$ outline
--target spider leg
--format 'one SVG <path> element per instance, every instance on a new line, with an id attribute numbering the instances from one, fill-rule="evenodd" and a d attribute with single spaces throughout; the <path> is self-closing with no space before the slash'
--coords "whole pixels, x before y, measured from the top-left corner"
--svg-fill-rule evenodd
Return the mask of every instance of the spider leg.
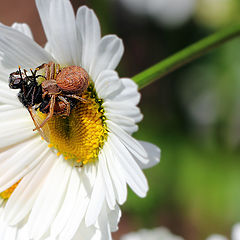
<path id="1" fill-rule="evenodd" d="M 48 64 L 44 63 L 42 65 L 38 66 L 35 70 L 37 71 L 46 67 L 44 66 Z"/>
<path id="2" fill-rule="evenodd" d="M 60 71 L 60 65 L 58 64 L 56 64 L 56 77 Z"/>
<path id="3" fill-rule="evenodd" d="M 49 77 L 49 65 L 47 64 L 44 65 L 45 71 L 45 79 L 47 80 L 51 79 Z"/>
<path id="4" fill-rule="evenodd" d="M 70 102 L 67 101 L 64 97 L 60 96 L 57 97 L 64 102 L 66 104 L 67 108 L 66 115 L 69 116 L 70 114 Z"/>
<path id="5" fill-rule="evenodd" d="M 46 90 L 42 95 L 43 100 L 48 93 Z"/>
<path id="6" fill-rule="evenodd" d="M 28 107 L 28 110 L 33 121 L 36 128 L 32 130 L 34 131 L 35 131 L 35 130 L 40 128 L 36 121 L 35 120 L 33 116 L 32 109 L 31 107 Z"/>
<path id="7" fill-rule="evenodd" d="M 69 94 L 64 96 L 71 98 L 74 98 L 85 103 L 91 102 L 90 101 L 83 98 L 79 96 L 73 94 Z"/>
<path id="8" fill-rule="evenodd" d="M 34 131 L 39 129 L 43 127 L 47 122 L 48 121 L 51 119 L 54 113 L 54 109 L 56 97 L 57 96 L 53 95 L 51 97 L 50 104 L 50 108 L 49 113 L 48 115 L 40 125 L 41 126 L 39 126 L 32 130 Z"/>
<path id="9" fill-rule="evenodd" d="M 54 79 L 55 71 L 55 64 L 52 62 L 49 63 L 50 67 L 50 79 Z"/>

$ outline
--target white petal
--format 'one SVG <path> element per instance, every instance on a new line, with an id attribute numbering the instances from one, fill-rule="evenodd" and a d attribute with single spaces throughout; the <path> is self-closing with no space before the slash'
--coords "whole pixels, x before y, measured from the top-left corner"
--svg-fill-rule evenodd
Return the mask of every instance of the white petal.
<path id="1" fill-rule="evenodd" d="M 160 162 L 161 152 L 161 150 L 155 145 L 148 142 L 140 141 L 139 142 L 143 147 L 146 151 L 148 155 L 148 163 L 145 164 L 139 161 L 138 162 L 139 166 L 143 169 L 151 168 L 152 167 Z"/>
<path id="2" fill-rule="evenodd" d="M 22 105 L 19 101 L 17 97 L 17 95 L 18 91 L 10 89 L 7 83 L 8 77 L 5 80 L 4 78 L 4 82 L 2 81 L 0 81 L 0 104 L 9 104 L 17 106 L 22 107 Z"/>
<path id="3" fill-rule="evenodd" d="M 31 121 L 31 117 L 30 117 L 28 112 L 25 108 L 21 107 L 10 109 L 12 108 L 7 109 L 7 107 L 1 106 L 0 111 L 0 123 L 2 123 L 8 120 L 13 121 L 11 120 L 16 120 L 16 117 L 20 119 L 25 119 L 26 121 L 28 118 L 30 123 Z"/>
<path id="4" fill-rule="evenodd" d="M 101 151 L 101 153 L 99 153 L 99 167 L 100 167 L 103 174 L 103 176 L 105 184 L 106 194 L 106 198 L 108 205 L 108 206 L 112 211 L 115 207 L 116 203 L 114 191 L 111 178 L 110 179 L 109 170 L 106 161 L 106 157 L 104 151 Z"/>
<path id="5" fill-rule="evenodd" d="M 1 31 L 0 40 L 0 59 L 1 67 L 9 69 L 17 69 L 19 65 L 25 68 L 34 68 L 45 62 L 49 62 L 52 58 L 47 52 L 31 39 L 24 34 L 10 27 L 5 26 L 0 23 L 0 33 Z"/>
<path id="6" fill-rule="evenodd" d="M 27 117 L 20 117 L 16 119 L 16 115 L 14 119 L 10 119 L 6 118 L 2 120 L 3 119 L 0 119 L 0 123 L 1 127 L 0 132 L 0 149 L 26 140 L 30 138 L 38 135 L 38 133 L 33 131 L 34 126 L 29 116 Z M 0 116 L 2 115 L 4 114 L 0 114 Z"/>
<path id="7" fill-rule="evenodd" d="M 106 118 L 110 120 L 116 124 L 121 128 L 127 132 L 127 133 L 131 135 L 138 130 L 138 126 L 136 125 L 134 120 L 128 117 L 118 114 L 111 113 L 105 112 L 105 114 Z"/>
<path id="8" fill-rule="evenodd" d="M 95 223 L 100 212 L 104 201 L 106 192 L 104 184 L 103 175 L 103 174 L 100 167 L 98 167 L 98 170 L 97 175 L 93 189 L 91 196 L 90 202 L 86 213 L 85 222 L 87 227 Z"/>
<path id="9" fill-rule="evenodd" d="M 20 107 L 17 106 L 5 104 L 3 105 L 0 104 L 0 116 L 1 114 L 1 113 L 11 111 L 9 110 L 14 110 Z M 0 118 L 1 120 L 1 116 Z"/>
<path id="10" fill-rule="evenodd" d="M 108 215 L 108 220 L 110 224 L 111 232 L 114 232 L 118 230 L 118 224 L 120 220 L 121 216 L 121 211 L 118 205 L 117 204 L 114 210 L 109 212 Z"/>
<path id="11" fill-rule="evenodd" d="M 0 222 L 1 226 L 2 225 L 4 226 L 0 227 L 0 239 L 3 240 L 13 240 L 11 239 L 15 240 L 16 239 L 17 229 L 16 227 L 12 227 L 8 226 L 3 223 Z"/>
<path id="12" fill-rule="evenodd" d="M 101 37 L 100 29 L 100 25 L 98 20 L 94 12 L 85 6 L 78 8 L 76 20 L 77 30 L 79 41 L 81 43 L 82 63 L 83 68 L 87 71 L 89 71 L 90 65 L 93 58 L 99 42 Z"/>
<path id="13" fill-rule="evenodd" d="M 108 120 L 106 122 L 109 129 L 112 132 L 117 136 L 118 136 L 122 143 L 127 146 L 128 150 L 132 153 L 134 157 L 140 159 L 138 160 L 146 164 L 148 161 L 147 157 L 147 153 L 140 143 L 136 140 L 130 135 L 121 129 L 119 126 L 112 122 Z"/>
<path id="14" fill-rule="evenodd" d="M 112 239 L 111 234 L 108 218 L 107 213 L 107 209 L 106 204 L 104 204 L 101 212 L 99 216 L 98 222 L 100 230 L 101 230 L 101 239 L 107 240 L 111 240 Z"/>
<path id="15" fill-rule="evenodd" d="M 32 238 L 39 238 L 47 232 L 50 226 L 62 204 L 64 197 L 68 184 L 72 169 L 64 159 L 61 157 L 57 159 L 56 164 L 52 169 L 45 182 L 36 200 L 29 217 L 29 222 L 31 231 L 30 236 Z"/>
<path id="16" fill-rule="evenodd" d="M 47 0 L 49 1 L 41 0 L 36 0 L 36 3 L 39 13 L 46 35 L 51 50 L 55 58 L 59 64 L 64 65 L 79 65 L 79 50 L 76 31 L 76 23 L 73 9 L 70 1 L 66 0 Z"/>
<path id="17" fill-rule="evenodd" d="M 47 144 L 38 137 L 22 143 L 13 147 L 9 149 L 4 152 L 0 153 L 0 192 L 4 191 L 15 183 L 24 176 L 36 166 L 45 156 L 48 150 Z"/>
<path id="18" fill-rule="evenodd" d="M 123 86 L 116 72 L 112 70 L 103 70 L 99 75 L 95 83 L 96 92 L 97 92 L 99 98 L 104 99 L 109 98 L 113 95 L 115 95 L 120 92 Z"/>
<path id="19" fill-rule="evenodd" d="M 72 239 L 73 236 L 78 230 L 80 226 L 81 230 L 84 225 L 85 227 L 85 224 L 83 220 L 84 217 L 89 203 L 89 198 L 85 196 L 86 191 L 85 187 L 83 183 L 81 183 L 76 201 L 70 215 L 71 216 L 68 220 L 59 237 L 59 240 Z M 88 227 L 88 229 L 91 229 L 91 227 Z M 82 179 L 81 177 L 83 176 L 80 176 L 81 180 Z M 85 231 L 81 232 L 84 233 Z M 81 223 L 81 227 L 80 225 Z"/>
<path id="20" fill-rule="evenodd" d="M 136 122 L 134 123 L 141 121 L 143 117 L 143 116 L 141 113 L 139 108 L 130 104 L 126 102 L 116 101 L 106 100 L 102 105 L 107 113 L 119 114 L 132 119 Z"/>
<path id="21" fill-rule="evenodd" d="M 109 69 L 115 69 L 119 62 L 123 54 L 124 49 L 123 44 L 121 39 L 114 35 L 108 35 L 104 37 L 103 37 L 99 43 L 92 63 L 89 71 L 90 75 L 93 79 L 96 79 L 99 74 L 104 70 Z"/>
<path id="22" fill-rule="evenodd" d="M 232 231 L 232 240 L 240 240 L 240 223 L 238 223 L 234 225 Z"/>
<path id="23" fill-rule="evenodd" d="M 94 226 L 88 227 L 86 227 L 84 223 L 82 223 L 75 234 L 76 235 L 72 238 L 60 238 L 60 240 L 70 239 L 73 240 L 84 240 L 88 239 L 94 240 L 98 240 L 101 238 L 95 238 L 96 234 L 96 228 Z"/>
<path id="24" fill-rule="evenodd" d="M 13 28 L 17 30 L 24 34 L 30 38 L 33 39 L 33 37 L 30 27 L 25 23 L 15 23 L 12 25 L 12 29 Z"/>
<path id="25" fill-rule="evenodd" d="M 109 143 L 114 152 L 114 153 L 118 159 L 118 161 L 122 167 L 123 173 L 127 182 L 134 192 L 141 197 L 145 197 L 148 190 L 148 186 L 146 178 L 140 168 L 131 155 L 125 147 L 114 134 L 109 134 L 108 139 L 109 137 Z"/>
<path id="26" fill-rule="evenodd" d="M 127 196 L 127 189 L 126 182 L 121 171 L 122 168 L 118 162 L 115 156 L 112 152 L 108 143 L 109 142 L 106 142 L 103 149 L 106 155 L 108 168 L 110 173 L 114 188 L 117 199 L 119 204 L 123 204 L 126 200 Z"/>
<path id="27" fill-rule="evenodd" d="M 51 227 L 51 235 L 55 237 L 63 230 L 66 225 L 67 222 L 72 220 L 72 215 L 71 217 L 72 209 L 74 208 L 77 201 L 78 194 L 80 186 L 80 177 L 76 169 L 73 169 L 69 182 L 69 185 L 67 189 L 63 203 L 60 210 L 59 210 L 57 215 Z"/>
<path id="28" fill-rule="evenodd" d="M 49 150 L 48 156 L 34 169 L 23 178 L 17 187 L 14 191 L 7 203 L 5 209 L 5 221 L 13 225 L 17 224 L 19 222 L 29 213 L 38 194 L 46 177 L 56 161 L 56 157 L 54 153 L 51 153 L 50 148 Z"/>
<path id="29" fill-rule="evenodd" d="M 213 235 L 212 235 L 205 240 L 229 240 L 227 238 L 221 235 L 215 234 Z"/>
<path id="30" fill-rule="evenodd" d="M 130 104 L 137 105 L 139 103 L 141 95 L 140 94 L 138 91 L 138 87 L 136 83 L 132 80 L 127 78 L 122 78 L 119 80 L 121 80 L 124 87 L 123 91 L 119 94 L 114 97 L 114 101 L 125 101 L 129 103 Z"/>

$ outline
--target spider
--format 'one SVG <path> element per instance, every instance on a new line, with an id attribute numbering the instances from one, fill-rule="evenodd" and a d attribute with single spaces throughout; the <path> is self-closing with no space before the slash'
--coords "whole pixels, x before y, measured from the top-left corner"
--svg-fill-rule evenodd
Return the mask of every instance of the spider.
<path id="1" fill-rule="evenodd" d="M 52 115 L 69 116 L 71 109 L 75 104 L 77 100 L 84 102 L 88 101 L 81 97 L 82 93 L 86 90 L 89 84 L 89 76 L 87 72 L 83 68 L 79 66 L 70 66 L 60 69 L 60 65 L 52 62 L 47 63 L 43 64 L 37 68 L 37 70 L 44 69 L 45 71 L 45 80 L 41 83 L 42 91 L 42 103 L 39 110 L 44 113 L 48 113 L 47 117 L 44 120 L 41 124 L 36 126 L 35 131 L 41 128 L 54 116 Z"/>

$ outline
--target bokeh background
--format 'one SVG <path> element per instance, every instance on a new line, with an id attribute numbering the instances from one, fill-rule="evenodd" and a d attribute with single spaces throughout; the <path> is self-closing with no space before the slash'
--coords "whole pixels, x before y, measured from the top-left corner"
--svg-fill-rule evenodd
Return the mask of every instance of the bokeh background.
<path id="1" fill-rule="evenodd" d="M 114 234 L 114 239 L 118 240 L 122 234 L 142 228 L 151 228 L 159 226 L 166 226 L 173 232 L 182 236 L 187 240 L 197 240 L 204 239 L 212 233 L 219 233 L 229 236 L 232 225 L 240 220 L 240 80 L 240 39 L 235 39 L 198 60 L 188 65 L 141 90 L 142 97 L 140 105 L 145 118 L 140 124 L 139 132 L 134 137 L 152 142 L 159 146 L 162 150 L 162 157 L 159 165 L 145 172 L 149 181 L 150 190 L 146 199 L 140 199 L 129 190 L 128 201 L 122 208 L 123 214 L 118 232 Z M 126 76 L 131 77 L 155 63 L 196 41 L 222 28 L 239 22 L 240 0 L 100 0 L 71 0 L 75 10 L 81 5 L 85 4 L 94 9 L 100 20 L 103 34 L 115 33 L 124 40 L 125 54 L 118 69 L 120 76 Z M 32 29 L 36 41 L 43 46 L 46 40 L 35 5 L 33 0 L 0 1 L 0 22 L 10 26 L 13 22 L 27 22 Z"/>

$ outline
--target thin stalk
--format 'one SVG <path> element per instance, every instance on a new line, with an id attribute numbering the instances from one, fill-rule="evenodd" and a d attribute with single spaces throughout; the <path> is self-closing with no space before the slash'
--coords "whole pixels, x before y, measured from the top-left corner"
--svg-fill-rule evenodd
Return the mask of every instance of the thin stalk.
<path id="1" fill-rule="evenodd" d="M 236 37 L 240 36 L 240 25 L 236 25 L 223 30 L 222 30 L 191 45 L 162 61 L 143 71 L 136 75 L 132 78 L 138 85 L 140 89 L 170 73 L 184 65 L 198 58 L 211 50 L 228 41 Z"/>

